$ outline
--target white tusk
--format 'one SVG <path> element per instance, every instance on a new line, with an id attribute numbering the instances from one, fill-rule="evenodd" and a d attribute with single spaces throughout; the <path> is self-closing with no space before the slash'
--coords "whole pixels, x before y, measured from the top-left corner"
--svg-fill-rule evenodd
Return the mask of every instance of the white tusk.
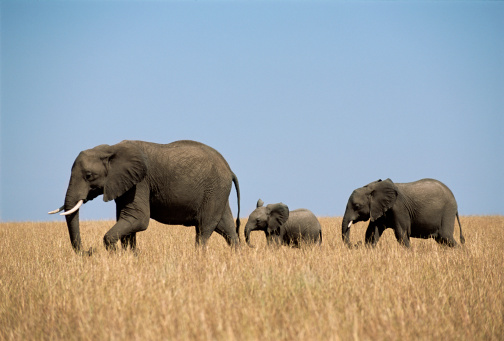
<path id="1" fill-rule="evenodd" d="M 350 221 L 348 225 L 348 228 L 350 228 L 353 222 L 354 221 Z"/>
<path id="2" fill-rule="evenodd" d="M 65 216 L 73 213 L 79 209 L 82 205 L 83 204 L 83 200 L 81 200 L 70 210 L 62 213 L 59 215 Z"/>
<path id="3" fill-rule="evenodd" d="M 61 208 L 48 212 L 48 214 L 55 214 L 64 210 L 64 206 L 59 207 Z"/>

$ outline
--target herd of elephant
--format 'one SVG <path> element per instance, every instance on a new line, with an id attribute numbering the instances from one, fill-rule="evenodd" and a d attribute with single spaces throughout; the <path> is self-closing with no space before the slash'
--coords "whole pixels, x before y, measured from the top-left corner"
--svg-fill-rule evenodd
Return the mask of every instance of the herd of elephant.
<path id="1" fill-rule="evenodd" d="M 63 206 L 49 213 L 61 213 L 66 219 L 72 247 L 76 253 L 92 255 L 92 248 L 85 252 L 82 248 L 79 224 L 79 208 L 85 203 L 102 194 L 104 201 L 114 200 L 116 204 L 116 222 L 104 237 L 104 244 L 107 250 L 115 250 L 119 239 L 123 248 L 136 250 L 136 233 L 147 229 L 150 218 L 165 224 L 196 226 L 196 245 L 204 245 L 214 231 L 223 236 L 228 244 L 235 247 L 240 243 L 239 235 L 240 191 L 238 179 L 222 155 L 214 149 L 199 142 L 185 140 L 166 144 L 159 144 L 140 141 L 123 141 L 115 145 L 102 145 L 80 152 L 72 167 L 71 175 Z M 452 247 L 458 245 L 453 237 L 455 216 L 459 224 L 461 244 L 465 242 L 462 232 L 455 199 L 450 189 L 437 180 L 425 179 L 410 183 L 394 183 L 389 179 L 376 181 L 353 191 L 349 198 L 342 223 L 342 240 L 351 249 L 350 228 L 353 223 L 370 220 L 365 236 L 365 245 L 374 246 L 386 228 L 392 228 L 399 243 L 406 247 L 410 247 L 410 238 L 434 238 L 438 243 Z M 264 231 L 268 244 L 298 246 L 302 243 L 322 243 L 322 231 L 320 223 L 313 213 L 306 209 L 289 210 L 288 206 L 282 203 L 265 205 L 259 198 L 256 209 L 251 213 L 244 229 L 245 239 L 250 247 L 250 231 Z M 234 182 L 236 188 L 238 209 L 237 218 L 234 222 L 228 199 Z"/>

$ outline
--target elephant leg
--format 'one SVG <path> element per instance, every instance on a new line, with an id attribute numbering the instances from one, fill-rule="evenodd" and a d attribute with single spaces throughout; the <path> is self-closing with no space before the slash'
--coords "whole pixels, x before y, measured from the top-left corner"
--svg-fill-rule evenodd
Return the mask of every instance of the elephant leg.
<path id="1" fill-rule="evenodd" d="M 236 238 L 237 240 L 236 241 L 226 232 L 217 227 L 215 230 L 215 232 L 222 236 L 222 237 L 226 240 L 227 244 L 234 248 L 238 247 L 239 246 L 239 242 L 238 238 Z"/>
<path id="2" fill-rule="evenodd" d="M 195 240 L 196 247 L 200 246 L 202 247 L 206 247 L 206 245 L 214 229 L 204 228 L 203 228 L 199 225 L 197 225 L 196 228 L 196 242 Z"/>
<path id="3" fill-rule="evenodd" d="M 231 246 L 235 247 L 239 245 L 239 238 L 236 232 L 236 228 L 235 224 L 230 207 L 228 203 L 223 215 L 215 230 L 218 233 L 224 237 L 227 243 Z"/>
<path id="4" fill-rule="evenodd" d="M 301 244 L 306 244 L 304 245 L 311 243 L 308 241 L 304 241 L 300 239 L 302 238 L 295 238 L 297 239 L 292 239 L 287 243 L 285 244 L 293 248 L 301 248 Z"/>
<path id="5" fill-rule="evenodd" d="M 121 243 L 123 250 L 126 250 L 129 244 L 129 240 L 130 236 L 129 235 L 127 236 L 123 236 L 120 238 L 121 242 Z"/>
<path id="6" fill-rule="evenodd" d="M 132 234 L 125 236 L 121 237 L 121 241 L 122 247 L 125 251 L 129 245 L 132 251 L 136 249 L 136 233 L 132 233 Z"/>
<path id="7" fill-rule="evenodd" d="M 214 219 L 205 218 L 195 226 L 196 230 L 196 238 L 195 242 L 197 248 L 199 246 L 203 247 L 206 247 L 207 242 L 213 232 L 216 228 L 218 221 Z"/>
<path id="8" fill-rule="evenodd" d="M 138 232 L 146 230 L 148 226 L 148 220 L 143 220 L 137 221 L 133 224 L 128 221 L 120 219 L 105 235 L 104 238 L 104 244 L 107 250 L 116 250 L 116 244 L 120 239 L 124 249 L 126 249 L 129 244 L 133 251 L 136 247 L 136 232 Z"/>
<path id="9" fill-rule="evenodd" d="M 455 219 L 455 214 L 450 214 L 443 217 L 442 223 L 438 235 L 434 238 L 437 243 L 451 247 L 455 247 L 458 245 L 453 236 Z"/>
<path id="10" fill-rule="evenodd" d="M 366 245 L 370 245 L 373 247 L 375 247 L 384 231 L 384 228 L 375 224 L 370 223 L 366 231 L 365 238 L 365 243 Z"/>
<path id="11" fill-rule="evenodd" d="M 407 248 L 411 247 L 410 246 L 410 238 L 407 232 L 407 229 L 403 229 L 399 227 L 397 227 L 394 229 L 394 233 L 396 238 L 399 243 Z"/>
<path id="12" fill-rule="evenodd" d="M 455 240 L 452 236 L 448 237 L 437 236 L 433 239 L 439 244 L 451 247 L 455 247 L 458 245 Z"/>
<path id="13" fill-rule="evenodd" d="M 232 244 L 235 239 L 234 238 L 238 239 L 235 228 L 229 203 L 220 201 L 215 198 L 208 198 L 205 205 L 201 210 L 201 215 L 198 223 L 196 226 L 196 246 L 205 246 L 209 238 L 214 231 L 218 229 L 218 233 L 224 236 L 228 243 Z M 234 229 L 234 234 L 228 229 Z M 226 205 L 224 209 L 222 208 Z"/>
<path id="14" fill-rule="evenodd" d="M 116 211 L 117 223 L 104 235 L 104 243 L 107 250 L 116 250 L 116 244 L 120 239 L 124 249 L 129 245 L 134 249 L 136 248 L 136 233 L 147 229 L 149 223 L 150 215 L 148 200 L 148 188 L 146 185 L 142 186 L 137 186 L 127 192 L 122 196 L 116 199 Z"/>

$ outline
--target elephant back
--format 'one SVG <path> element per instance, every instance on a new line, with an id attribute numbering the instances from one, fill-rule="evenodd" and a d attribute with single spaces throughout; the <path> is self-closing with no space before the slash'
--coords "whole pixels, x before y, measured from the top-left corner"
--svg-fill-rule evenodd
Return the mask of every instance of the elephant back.
<path id="1" fill-rule="evenodd" d="M 303 208 L 297 209 L 290 212 L 289 218 L 285 225 L 286 233 L 286 238 L 295 240 L 300 238 L 306 241 L 317 241 L 320 237 L 321 226 L 320 223 L 314 214 L 310 210 Z"/>

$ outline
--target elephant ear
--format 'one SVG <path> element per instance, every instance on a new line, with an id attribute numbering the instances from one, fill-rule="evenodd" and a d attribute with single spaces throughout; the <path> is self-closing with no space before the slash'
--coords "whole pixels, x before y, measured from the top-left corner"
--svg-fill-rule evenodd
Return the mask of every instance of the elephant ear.
<path id="1" fill-rule="evenodd" d="M 118 198 L 135 185 L 144 179 L 147 173 L 147 160 L 145 155 L 138 146 L 130 142 L 122 142 L 118 144 L 110 147 L 111 153 L 108 158 L 108 173 L 106 182 L 104 188 L 104 201 L 109 201 Z"/>
<path id="2" fill-rule="evenodd" d="M 394 205 L 398 195 L 397 188 L 395 184 L 389 179 L 383 181 L 379 180 L 373 185 L 371 193 L 370 206 L 370 220 L 374 221 L 379 218 Z"/>
<path id="3" fill-rule="evenodd" d="M 259 199 L 257 202 L 256 208 L 262 207 L 264 204 L 263 200 Z"/>
<path id="4" fill-rule="evenodd" d="M 288 220 L 289 214 L 289 210 L 288 206 L 282 203 L 275 204 L 270 204 L 266 206 L 269 212 L 268 223 L 268 232 L 271 233 L 278 231 L 283 224 Z"/>

